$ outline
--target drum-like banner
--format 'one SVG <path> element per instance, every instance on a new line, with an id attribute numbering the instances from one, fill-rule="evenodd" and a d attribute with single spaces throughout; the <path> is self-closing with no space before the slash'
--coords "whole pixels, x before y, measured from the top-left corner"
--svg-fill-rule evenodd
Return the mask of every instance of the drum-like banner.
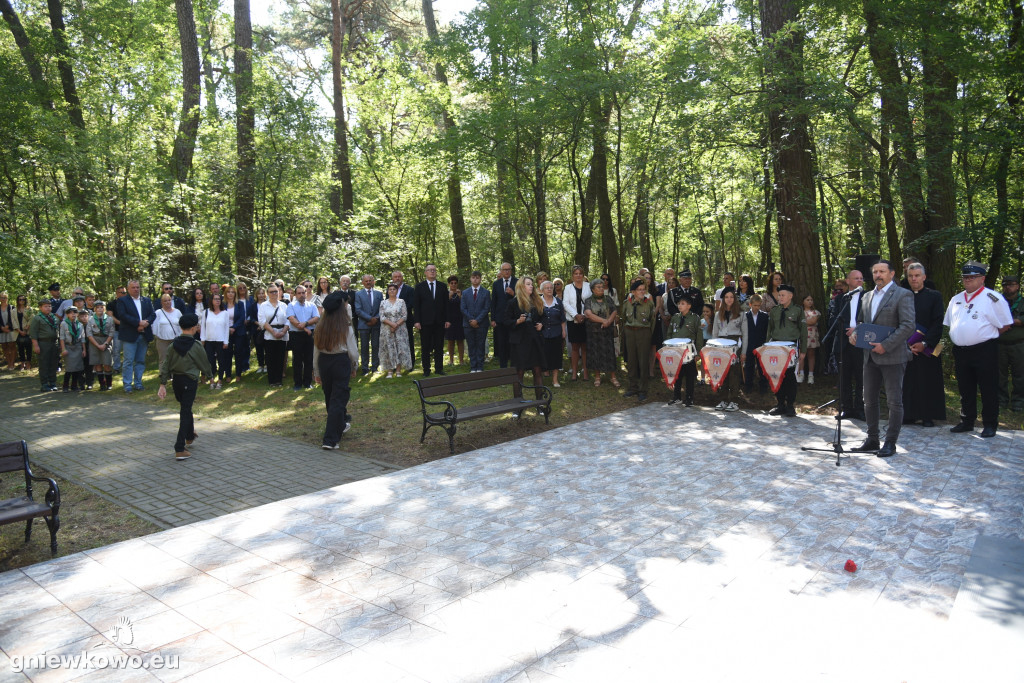
<path id="1" fill-rule="evenodd" d="M 724 347 L 709 345 L 703 348 L 700 353 L 712 390 L 717 391 L 723 384 L 728 374 L 736 356 L 734 347 Z"/>
<path id="2" fill-rule="evenodd" d="M 778 393 L 786 369 L 795 363 L 798 352 L 794 346 L 785 346 L 768 344 L 753 350 L 759 360 L 760 366 L 765 375 L 768 379 L 770 387 L 773 393 Z"/>
<path id="3" fill-rule="evenodd" d="M 669 388 L 674 387 L 675 381 L 682 366 L 687 363 L 692 361 L 693 344 L 673 346 L 664 346 L 656 353 L 665 382 Z"/>

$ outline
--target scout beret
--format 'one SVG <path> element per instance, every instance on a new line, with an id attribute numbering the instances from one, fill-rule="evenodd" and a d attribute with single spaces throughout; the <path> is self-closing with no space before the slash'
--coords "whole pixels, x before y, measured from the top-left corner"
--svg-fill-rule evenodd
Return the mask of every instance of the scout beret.
<path id="1" fill-rule="evenodd" d="M 78 313 L 78 309 L 74 306 L 70 306 L 65 309 L 65 314 L 76 314 Z"/>
<path id="2" fill-rule="evenodd" d="M 41 305 L 45 304 L 47 305 L 51 305 L 51 302 L 49 298 L 42 298 L 38 301 L 37 305 Z"/>
<path id="3" fill-rule="evenodd" d="M 53 283 L 49 286 L 48 290 L 51 291 L 59 291 L 60 289 L 60 284 L 58 283 Z"/>
<path id="4" fill-rule="evenodd" d="M 105 302 L 101 300 L 98 300 L 94 302 L 94 307 L 101 306 L 105 307 Z"/>
<path id="5" fill-rule="evenodd" d="M 791 293 L 795 294 L 795 289 L 792 285 L 786 284 L 782 284 L 778 287 L 778 291 L 787 291 Z"/>
<path id="6" fill-rule="evenodd" d="M 330 294 L 323 300 L 322 305 L 326 313 L 333 313 L 339 309 L 343 303 L 347 302 L 347 298 L 341 290 L 336 290 Z"/>
<path id="7" fill-rule="evenodd" d="M 197 326 L 199 323 L 199 319 L 197 315 L 190 313 L 186 313 L 180 317 L 179 325 L 182 330 L 186 329 L 190 329 Z"/>
<path id="8" fill-rule="evenodd" d="M 694 301 L 692 296 L 688 293 L 684 293 L 677 297 L 677 303 L 684 301 L 692 306 Z"/>
<path id="9" fill-rule="evenodd" d="M 961 276 L 974 275 L 981 275 L 983 276 L 987 274 L 987 269 L 985 265 L 976 261 L 969 261 L 963 264 L 961 271 Z"/>

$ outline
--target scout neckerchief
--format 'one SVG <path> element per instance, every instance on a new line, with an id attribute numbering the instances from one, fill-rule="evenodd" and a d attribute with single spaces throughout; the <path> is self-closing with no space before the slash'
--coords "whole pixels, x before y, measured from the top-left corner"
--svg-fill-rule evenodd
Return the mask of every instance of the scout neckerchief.
<path id="1" fill-rule="evenodd" d="M 71 334 L 71 343 L 76 345 L 79 341 L 79 324 L 77 320 L 69 321 L 68 328 Z"/>
<path id="2" fill-rule="evenodd" d="M 99 331 L 101 337 L 106 335 L 105 328 L 105 324 L 107 319 L 106 315 L 100 317 L 93 313 L 93 319 Z"/>
<path id="3" fill-rule="evenodd" d="M 44 314 L 40 312 L 37 316 L 44 320 L 52 330 L 56 333 L 58 329 L 58 324 L 56 318 L 52 313 L 48 314 Z"/>

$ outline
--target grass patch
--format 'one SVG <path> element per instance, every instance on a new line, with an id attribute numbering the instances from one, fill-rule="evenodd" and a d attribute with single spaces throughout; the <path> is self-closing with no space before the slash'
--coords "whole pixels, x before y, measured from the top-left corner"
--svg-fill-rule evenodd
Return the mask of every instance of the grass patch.
<path id="1" fill-rule="evenodd" d="M 57 557 L 107 545 L 159 531 L 160 527 L 141 518 L 85 488 L 55 475 L 33 463 L 33 472 L 38 475 L 54 478 L 60 488 L 62 504 L 60 510 L 61 527 L 57 533 L 58 550 Z M 0 526 L 0 572 L 22 567 L 51 559 L 49 530 L 42 518 L 33 521 L 32 538 L 28 544 L 24 543 L 24 522 Z M 0 475 L 0 501 L 25 495 L 24 475 L 20 471 Z M 33 487 L 35 500 L 43 500 L 46 490 L 46 483 L 35 482 Z"/>

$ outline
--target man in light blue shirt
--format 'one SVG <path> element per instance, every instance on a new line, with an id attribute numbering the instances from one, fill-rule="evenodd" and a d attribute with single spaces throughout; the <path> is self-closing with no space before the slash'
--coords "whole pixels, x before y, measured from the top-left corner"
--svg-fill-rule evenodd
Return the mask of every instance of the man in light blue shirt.
<path id="1" fill-rule="evenodd" d="M 299 284 L 295 289 L 295 298 L 287 307 L 286 313 L 289 324 L 289 339 L 291 344 L 293 371 L 293 391 L 297 391 L 302 388 L 311 389 L 312 385 L 313 353 L 314 349 L 313 334 L 316 324 L 319 320 L 319 312 L 317 306 L 307 300 L 307 290 L 305 286 Z"/>

